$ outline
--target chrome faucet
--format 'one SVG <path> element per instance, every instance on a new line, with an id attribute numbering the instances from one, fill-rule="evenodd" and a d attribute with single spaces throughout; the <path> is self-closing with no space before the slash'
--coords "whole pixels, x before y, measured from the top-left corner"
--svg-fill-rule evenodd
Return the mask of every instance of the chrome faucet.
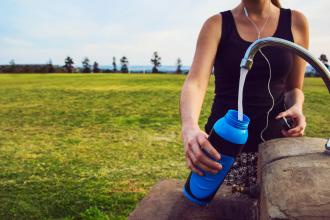
<path id="1" fill-rule="evenodd" d="M 302 47 L 296 44 L 286 40 L 278 38 L 272 37 L 268 37 L 257 40 L 249 46 L 241 62 L 240 67 L 249 70 L 252 68 L 254 56 L 259 50 L 264 47 L 271 46 L 283 48 L 287 49 L 295 53 L 301 57 L 307 62 L 314 67 L 314 69 L 320 73 L 323 80 L 330 94 L 330 75 L 329 71 L 323 63 L 318 59 L 312 55 L 311 55 L 309 51 Z M 325 146 L 326 150 L 330 155 L 330 138 Z"/>
<path id="2" fill-rule="evenodd" d="M 319 73 L 320 73 L 323 80 L 330 94 L 330 73 L 329 71 L 323 63 L 318 59 L 312 55 L 311 55 L 309 51 L 302 47 L 296 44 L 286 40 L 280 38 L 270 37 L 266 37 L 268 38 L 264 38 L 257 40 L 249 46 L 241 62 L 241 68 L 244 68 L 249 70 L 252 68 L 254 56 L 261 48 L 269 46 L 279 47 L 287 49 L 295 53 L 301 57 L 313 67 Z"/>

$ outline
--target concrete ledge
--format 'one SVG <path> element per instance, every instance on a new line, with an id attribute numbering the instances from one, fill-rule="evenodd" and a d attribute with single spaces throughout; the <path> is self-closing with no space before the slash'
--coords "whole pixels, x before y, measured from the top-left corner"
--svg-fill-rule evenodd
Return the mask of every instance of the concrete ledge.
<path id="1" fill-rule="evenodd" d="M 323 152 L 325 148 L 326 139 L 306 137 L 299 137 L 297 138 L 283 138 L 273 139 L 259 145 L 259 153 L 263 156 L 259 158 L 260 168 L 261 168 L 266 164 L 271 162 L 275 160 L 278 160 L 282 158 L 310 154 Z"/>
<path id="2" fill-rule="evenodd" d="M 207 207 L 202 207 L 192 203 L 183 196 L 182 189 L 184 182 L 175 180 L 162 180 L 152 188 L 147 196 L 140 202 L 135 210 L 129 215 L 129 220 L 149 220 L 153 219 L 162 220 L 173 220 L 177 219 L 184 220 L 195 220 L 200 219 L 207 220 L 211 219 L 228 220 L 256 220 L 258 217 L 258 213 L 257 200 L 250 198 L 246 195 L 236 194 L 231 194 L 231 188 L 224 185 L 219 189 L 213 201 Z"/>
<path id="3" fill-rule="evenodd" d="M 321 220 L 330 219 L 330 156 L 324 153 L 325 139 L 309 138 L 289 138 L 275 139 L 259 146 L 258 177 L 258 181 L 261 187 L 260 204 L 260 220 L 266 220 L 294 219 L 297 220 Z"/>

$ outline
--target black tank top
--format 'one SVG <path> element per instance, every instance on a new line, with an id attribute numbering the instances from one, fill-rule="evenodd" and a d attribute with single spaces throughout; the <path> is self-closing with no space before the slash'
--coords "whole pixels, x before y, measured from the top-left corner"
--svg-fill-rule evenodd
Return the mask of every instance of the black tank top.
<path id="1" fill-rule="evenodd" d="M 237 30 L 232 12 L 230 11 L 221 12 L 222 18 L 222 35 L 218 47 L 214 64 L 215 86 L 215 93 L 210 115 L 205 126 L 205 131 L 209 134 L 215 122 L 220 118 L 224 116 L 229 109 L 237 109 L 239 80 L 240 76 L 240 62 L 251 43 L 241 38 Z M 258 151 L 258 144 L 262 142 L 260 135 L 261 132 L 266 125 L 266 115 L 272 104 L 272 100 L 268 90 L 269 69 L 266 61 L 259 51 L 254 58 L 254 65 L 247 75 L 243 92 L 243 105 L 244 113 L 251 119 L 249 127 L 249 137 L 243 151 L 248 152 L 254 152 Z M 270 85 L 271 91 L 275 101 L 275 105 L 269 116 L 269 125 L 263 136 L 267 140 L 282 137 L 279 121 L 274 119 L 279 113 L 285 110 L 284 100 L 285 84 L 289 73 L 291 72 L 293 60 L 292 53 L 287 50 L 275 47 L 266 47 L 261 50 L 270 61 L 272 72 L 272 77 Z M 291 30 L 291 10 L 281 8 L 278 26 L 273 36 L 294 42 Z"/>

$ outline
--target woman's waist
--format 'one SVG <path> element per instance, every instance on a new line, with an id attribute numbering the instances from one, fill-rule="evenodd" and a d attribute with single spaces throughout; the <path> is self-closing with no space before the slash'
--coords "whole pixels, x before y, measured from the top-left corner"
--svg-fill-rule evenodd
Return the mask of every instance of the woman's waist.
<path id="1" fill-rule="evenodd" d="M 252 81 L 252 83 L 250 79 L 250 82 L 245 82 L 243 89 L 243 97 L 247 99 L 257 99 L 261 101 L 265 99 L 270 98 L 270 94 L 271 92 L 272 96 L 276 98 L 282 96 L 285 92 L 285 83 L 281 81 L 276 80 L 276 81 L 273 80 L 270 84 L 268 89 L 268 83 L 266 82 L 259 82 L 256 80 Z M 233 82 L 228 82 L 225 80 L 219 80 L 215 85 L 214 91 L 215 93 L 215 97 L 218 98 L 224 98 L 233 99 L 233 98 L 237 100 L 239 88 L 237 81 Z"/>
<path id="2" fill-rule="evenodd" d="M 284 100 L 284 93 L 279 93 L 275 94 L 271 94 L 273 95 L 271 97 L 269 93 L 268 96 L 266 96 L 258 94 L 244 95 L 243 94 L 243 99 L 242 101 L 243 107 L 260 108 L 267 108 L 273 105 L 274 104 L 275 106 L 281 104 L 283 104 Z M 238 95 L 226 94 L 215 94 L 214 97 L 213 101 L 213 105 L 221 106 L 226 107 L 233 107 L 237 108 L 238 104 Z"/>
<path id="3" fill-rule="evenodd" d="M 270 100 L 258 100 L 257 98 L 253 99 L 248 99 L 244 96 L 243 103 L 243 113 L 247 115 L 251 118 L 257 118 L 266 113 L 272 108 L 272 111 L 270 112 L 270 116 L 273 116 L 285 110 L 284 97 L 284 95 L 280 95 L 282 96 L 274 97 L 274 104 L 271 98 L 268 99 Z M 238 103 L 237 96 L 235 100 L 235 98 L 223 98 L 215 95 L 211 111 L 211 115 L 220 116 L 220 117 L 224 115 L 229 109 L 238 109 Z"/>

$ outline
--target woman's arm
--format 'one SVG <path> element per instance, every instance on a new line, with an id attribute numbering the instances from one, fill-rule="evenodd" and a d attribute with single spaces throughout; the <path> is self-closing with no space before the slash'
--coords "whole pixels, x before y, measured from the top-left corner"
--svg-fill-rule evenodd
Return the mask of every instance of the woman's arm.
<path id="1" fill-rule="evenodd" d="M 221 15 L 217 14 L 207 19 L 204 23 L 200 31 L 198 38 L 193 62 L 182 88 L 179 105 L 180 109 L 182 129 L 182 137 L 184 144 L 187 166 L 193 171 L 202 176 L 202 172 L 195 167 L 198 166 L 204 170 L 215 173 L 221 169 L 220 165 L 206 156 L 201 149 L 202 146 L 205 149 L 216 159 L 220 159 L 220 156 L 207 140 L 207 134 L 199 128 L 198 122 L 203 102 L 208 85 L 217 49 L 221 35 Z"/>
<path id="2" fill-rule="evenodd" d="M 299 136 L 303 136 L 306 125 L 306 121 L 303 112 L 304 95 L 302 90 L 306 66 L 306 63 L 303 59 L 294 54 L 292 71 L 289 75 L 286 86 L 285 103 L 288 109 L 288 110 L 279 114 L 276 118 L 280 118 L 284 116 L 288 116 L 294 118 L 294 128 L 287 131 L 284 130 L 282 131 L 285 136 L 292 136 L 290 137 Z M 292 10 L 292 31 L 295 43 L 300 45 L 308 50 L 309 44 L 309 32 L 308 23 L 306 17 L 302 13 Z"/>

